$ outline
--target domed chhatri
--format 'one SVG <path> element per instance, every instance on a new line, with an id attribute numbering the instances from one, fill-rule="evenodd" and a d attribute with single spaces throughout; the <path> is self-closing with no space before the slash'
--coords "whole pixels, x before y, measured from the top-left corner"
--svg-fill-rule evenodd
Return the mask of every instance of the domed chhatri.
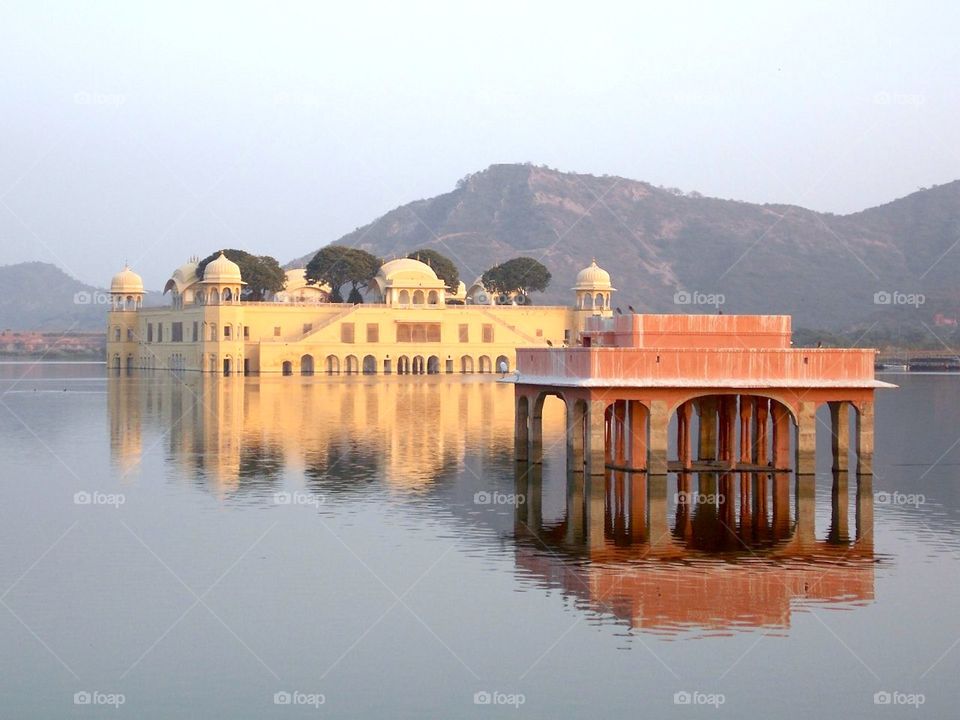
<path id="1" fill-rule="evenodd" d="M 239 265 L 228 259 L 222 251 L 219 256 L 205 267 L 203 279 L 205 283 L 242 283 L 242 278 Z"/>
<path id="2" fill-rule="evenodd" d="M 589 266 L 578 273 L 574 290 L 576 294 L 576 308 L 583 310 L 591 310 L 596 314 L 610 313 L 611 293 L 616 290 L 612 286 L 609 273 L 598 266 L 595 257 Z"/>
<path id="3" fill-rule="evenodd" d="M 611 281 L 610 274 L 597 265 L 595 257 L 593 258 L 590 266 L 580 271 L 577 276 L 574 290 L 585 290 L 589 289 L 604 290 L 613 290 Z"/>
<path id="4" fill-rule="evenodd" d="M 110 293 L 136 293 L 141 294 L 145 291 L 142 279 L 138 274 L 131 270 L 129 266 L 125 265 L 124 269 L 114 275 L 111 281 Z"/>
<path id="5" fill-rule="evenodd" d="M 400 258 L 386 262 L 380 269 L 374 279 L 373 284 L 377 292 L 379 302 L 389 305 L 431 305 L 439 307 L 445 305 L 445 284 L 428 264 L 409 258 Z"/>

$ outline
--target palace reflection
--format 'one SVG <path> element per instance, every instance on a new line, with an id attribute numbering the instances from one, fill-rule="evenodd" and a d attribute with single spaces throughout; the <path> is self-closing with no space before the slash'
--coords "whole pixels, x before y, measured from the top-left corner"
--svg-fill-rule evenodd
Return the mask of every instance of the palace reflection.
<path id="1" fill-rule="evenodd" d="M 176 375 L 166 373 L 135 373 L 109 378 L 108 393 L 112 455 L 121 473 L 131 472 L 154 447 L 163 448 L 169 476 L 192 479 L 221 496 L 269 487 L 284 473 L 324 485 L 325 489 L 348 491 L 376 480 L 403 491 L 425 491 L 441 476 L 452 473 L 466 461 L 468 447 L 481 455 L 504 458 L 504 448 L 512 448 L 513 418 L 511 388 L 485 379 L 377 377 L 236 378 L 224 380 L 191 373 Z"/>
<path id="2" fill-rule="evenodd" d="M 708 634 L 725 634 L 744 627 L 789 628 L 792 611 L 814 603 L 846 607 L 874 600 L 873 496 L 871 476 L 849 479 L 846 472 L 834 472 L 830 491 L 831 509 L 829 526 L 816 532 L 816 484 L 814 478 L 781 473 L 709 473 L 648 477 L 644 474 L 609 471 L 603 476 L 568 475 L 565 511 L 559 521 L 543 522 L 541 465 L 518 464 L 515 489 L 529 500 L 517 508 L 515 522 L 517 568 L 543 586 L 558 587 L 600 614 L 609 614 L 635 628 L 670 633 L 692 630 Z M 848 493 L 854 491 L 854 527 L 849 524 Z"/>

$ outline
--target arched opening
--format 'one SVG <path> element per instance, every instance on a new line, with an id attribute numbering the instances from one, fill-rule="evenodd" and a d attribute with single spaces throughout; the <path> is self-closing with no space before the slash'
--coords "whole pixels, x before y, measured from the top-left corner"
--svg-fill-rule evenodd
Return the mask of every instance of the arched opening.
<path id="1" fill-rule="evenodd" d="M 460 366 L 461 364 L 461 373 L 466 374 L 474 372 L 474 366 L 473 357 L 464 354 L 461 358 Z"/>
<path id="2" fill-rule="evenodd" d="M 304 354 L 300 360 L 300 375 L 314 375 L 314 360 L 313 356 L 309 354 Z"/>
<path id="3" fill-rule="evenodd" d="M 210 304 L 215 305 L 220 304 L 220 296 L 219 292 L 216 288 L 210 289 Z"/>
<path id="4" fill-rule="evenodd" d="M 198 290 L 195 296 L 195 301 L 198 305 L 202 305 L 206 304 L 207 297 L 205 291 L 201 290 Z"/>
<path id="5" fill-rule="evenodd" d="M 376 374 L 377 370 L 377 362 L 375 357 L 371 355 L 366 355 L 363 360 L 363 365 L 362 370 L 364 375 L 371 375 Z"/>
<path id="6" fill-rule="evenodd" d="M 398 301 L 400 305 L 406 305 L 410 304 L 410 293 L 406 290 L 401 290 L 399 294 Z"/>
<path id="7" fill-rule="evenodd" d="M 232 292 L 230 288 L 224 288 L 222 295 L 222 300 L 223 304 L 229 304 L 232 300 Z"/>
<path id="8" fill-rule="evenodd" d="M 503 355 L 499 355 L 496 360 L 496 371 L 501 374 L 509 373 L 510 367 L 509 359 Z"/>
<path id="9" fill-rule="evenodd" d="M 598 292 L 595 296 L 594 301 L 595 307 L 602 309 L 604 306 L 604 295 Z"/>
<path id="10" fill-rule="evenodd" d="M 397 359 L 397 374 L 409 374 L 410 370 L 410 359 L 406 356 L 402 356 Z"/>
<path id="11" fill-rule="evenodd" d="M 429 356 L 427 363 L 427 374 L 440 374 L 440 361 L 439 357 L 435 356 Z"/>
<path id="12" fill-rule="evenodd" d="M 232 360 L 230 356 L 223 357 L 222 366 L 222 371 L 224 376 L 229 376 L 232 371 Z"/>
<path id="13" fill-rule="evenodd" d="M 325 362 L 327 374 L 340 374 L 340 365 L 339 358 L 334 355 L 328 355 Z"/>
<path id="14" fill-rule="evenodd" d="M 388 375 L 392 373 L 392 361 L 388 358 L 383 360 L 383 373 Z"/>
<path id="15" fill-rule="evenodd" d="M 414 356 L 412 363 L 412 373 L 416 375 L 424 374 L 425 369 L 424 360 L 423 356 Z"/>
<path id="16" fill-rule="evenodd" d="M 282 375 L 287 376 L 292 375 L 292 362 L 288 360 L 282 362 Z"/>
<path id="17" fill-rule="evenodd" d="M 119 354 L 115 354 L 113 360 L 113 370 L 119 371 L 121 367 L 121 360 Z"/>
<path id="18" fill-rule="evenodd" d="M 479 373 L 492 373 L 492 365 L 491 360 L 489 356 L 481 356 L 479 359 Z"/>
<path id="19" fill-rule="evenodd" d="M 424 294 L 422 290 L 416 290 L 413 295 L 413 305 L 420 305 L 424 304 Z"/>
<path id="20" fill-rule="evenodd" d="M 359 362 L 357 357 L 353 355 L 348 355 L 345 360 L 345 369 L 347 374 L 359 374 Z"/>
<path id="21" fill-rule="evenodd" d="M 128 372 L 134 369 L 134 358 L 133 354 L 128 354 L 126 361 L 126 369 Z"/>
<path id="22" fill-rule="evenodd" d="M 431 290 L 428 296 L 428 304 L 432 305 L 436 305 L 439 301 L 439 297 L 437 291 Z"/>

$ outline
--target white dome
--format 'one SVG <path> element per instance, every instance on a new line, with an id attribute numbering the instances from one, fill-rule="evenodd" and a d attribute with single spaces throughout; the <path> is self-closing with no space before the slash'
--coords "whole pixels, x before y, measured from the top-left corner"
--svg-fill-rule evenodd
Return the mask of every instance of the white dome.
<path id="1" fill-rule="evenodd" d="M 123 270 L 113 276 L 110 289 L 111 293 L 144 293 L 144 288 L 142 278 L 136 273 L 131 270 L 129 266 L 125 266 Z"/>
<path id="2" fill-rule="evenodd" d="M 164 293 L 174 290 L 178 293 L 182 293 L 188 287 L 197 281 L 196 271 L 198 267 L 198 263 L 192 260 L 185 263 L 175 270 L 171 277 L 167 282 L 164 288 Z"/>
<path id="3" fill-rule="evenodd" d="M 594 258 L 589 266 L 578 273 L 574 290 L 613 290 L 609 273 L 598 266 Z"/>
<path id="4" fill-rule="evenodd" d="M 409 258 L 400 258 L 386 262 L 378 272 L 378 276 L 387 281 L 391 281 L 395 284 L 399 281 L 403 281 L 405 285 L 411 281 L 426 281 L 432 286 L 439 279 L 432 267 L 420 261 Z"/>
<path id="5" fill-rule="evenodd" d="M 214 260 L 207 264 L 204 270 L 204 282 L 209 283 L 219 283 L 230 284 L 242 282 L 241 272 L 239 266 L 235 263 L 227 258 L 222 251 L 219 256 Z"/>

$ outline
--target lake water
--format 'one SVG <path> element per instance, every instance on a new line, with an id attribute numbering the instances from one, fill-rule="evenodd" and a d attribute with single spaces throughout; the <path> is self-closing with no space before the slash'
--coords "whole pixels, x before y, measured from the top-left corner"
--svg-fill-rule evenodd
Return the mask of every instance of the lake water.
<path id="1" fill-rule="evenodd" d="M 0 715 L 13 718 L 96 717 L 594 718 L 599 717 L 955 717 L 960 669 L 960 376 L 889 375 L 901 388 L 877 393 L 875 473 L 871 483 L 831 475 L 828 453 L 820 452 L 815 487 L 786 476 L 696 477 L 680 497 L 675 474 L 664 484 L 624 473 L 586 482 L 565 472 L 562 412 L 548 404 L 543 467 L 529 471 L 513 462 L 513 388 L 484 377 L 359 377 L 211 378 L 149 374 L 108 378 L 102 365 L 0 364 L 0 447 L 4 493 L 0 511 Z M 740 507 L 738 490 L 757 481 L 764 501 Z M 817 447 L 830 447 L 825 423 Z"/>

